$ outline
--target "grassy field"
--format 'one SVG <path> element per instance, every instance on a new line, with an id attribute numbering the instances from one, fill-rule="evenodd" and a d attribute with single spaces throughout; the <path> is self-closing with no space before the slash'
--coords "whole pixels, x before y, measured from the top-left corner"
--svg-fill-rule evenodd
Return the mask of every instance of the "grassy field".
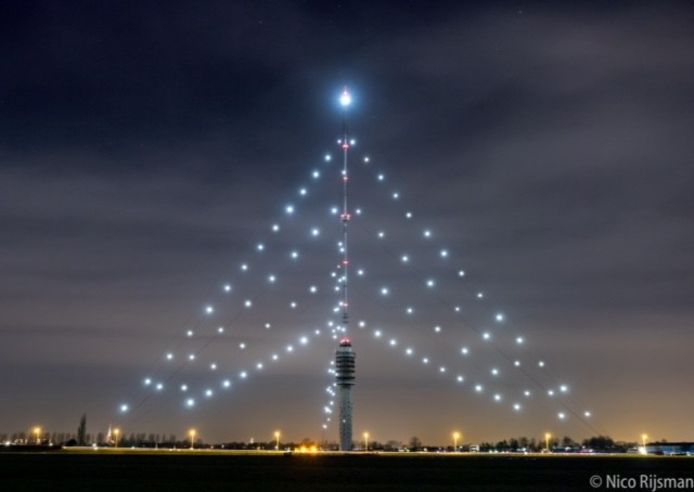
<path id="1" fill-rule="evenodd" d="M 425 491 L 466 490 L 534 491 L 591 490 L 589 479 L 594 475 L 618 474 L 624 477 L 637 477 L 641 474 L 655 474 L 661 477 L 694 477 L 694 459 L 680 458 L 610 456 L 485 455 L 387 454 L 351 455 L 326 454 L 312 455 L 285 455 L 274 453 L 187 451 L 133 451 L 102 450 L 98 451 L 65 451 L 45 453 L 0 453 L 0 491 L 42 490 L 51 491 L 235 491 L 278 490 L 282 491 L 409 490 Z"/>

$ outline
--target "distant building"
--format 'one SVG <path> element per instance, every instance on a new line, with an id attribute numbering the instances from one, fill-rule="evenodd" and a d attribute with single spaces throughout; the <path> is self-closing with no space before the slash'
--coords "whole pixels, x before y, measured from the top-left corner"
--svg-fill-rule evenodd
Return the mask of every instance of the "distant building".
<path id="1" fill-rule="evenodd" d="M 664 442 L 662 443 L 650 443 L 646 445 L 647 454 L 664 455 L 679 455 L 694 456 L 694 442 Z"/>

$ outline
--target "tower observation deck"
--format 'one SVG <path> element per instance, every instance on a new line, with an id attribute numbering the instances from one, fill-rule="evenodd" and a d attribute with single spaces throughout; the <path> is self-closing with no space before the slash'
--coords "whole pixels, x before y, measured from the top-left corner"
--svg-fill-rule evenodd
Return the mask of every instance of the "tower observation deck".
<path id="1" fill-rule="evenodd" d="M 348 337 L 342 338 L 336 351 L 336 380 L 338 392 L 339 408 L 339 426 L 340 450 L 345 451 L 351 450 L 352 446 L 352 406 L 351 389 L 355 382 L 355 355 Z"/>

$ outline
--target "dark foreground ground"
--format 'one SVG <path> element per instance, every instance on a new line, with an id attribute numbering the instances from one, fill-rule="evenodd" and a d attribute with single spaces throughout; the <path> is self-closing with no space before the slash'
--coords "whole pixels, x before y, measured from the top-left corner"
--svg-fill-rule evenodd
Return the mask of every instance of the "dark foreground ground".
<path id="1" fill-rule="evenodd" d="M 475 455 L 444 456 L 411 454 L 342 456 L 338 455 L 256 455 L 95 453 L 54 452 L 50 453 L 0 453 L 0 490 L 9 492 L 38 490 L 53 491 L 230 491 L 274 490 L 303 492 L 356 490 L 431 491 L 457 490 L 472 491 L 496 490 L 516 491 L 611 490 L 604 483 L 607 474 L 638 478 L 642 474 L 654 474 L 660 477 L 694 477 L 694 459 L 645 457 L 575 457 L 541 456 Z M 589 480 L 593 475 L 601 477 L 603 485 L 592 489 Z"/>

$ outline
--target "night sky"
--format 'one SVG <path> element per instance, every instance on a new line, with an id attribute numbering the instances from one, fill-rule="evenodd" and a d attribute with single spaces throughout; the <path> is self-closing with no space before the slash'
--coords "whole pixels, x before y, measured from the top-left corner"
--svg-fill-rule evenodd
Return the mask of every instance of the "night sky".
<path id="1" fill-rule="evenodd" d="M 551 432 L 580 438 L 603 432 L 620 439 L 637 440 L 641 432 L 672 440 L 694 439 L 691 349 L 694 345 L 694 142 L 694 9 L 685 2 L 589 2 L 564 8 L 560 3 L 365 2 L 11 2 L 0 6 L 0 429 L 9 433 L 39 423 L 49 430 L 74 431 L 84 411 L 92 433 L 117 423 L 126 431 L 183 433 L 194 425 L 205 439 L 268 440 L 276 427 L 288 438 L 337 438 L 336 426 L 321 431 L 328 363 L 336 346 L 324 327 L 335 301 L 329 274 L 338 259 L 339 222 L 328 211 L 341 200 L 337 166 L 323 161 L 325 152 L 336 153 L 341 120 L 336 98 L 346 83 L 354 93 L 349 122 L 355 137 L 352 201 L 364 213 L 352 222 L 351 262 L 368 273 L 352 283 L 352 336 L 357 356 L 355 435 L 369 429 L 372 438 L 445 442 L 454 427 L 463 430 L 466 442 Z M 536 373 L 537 359 L 548 363 L 537 379 L 569 384 L 571 409 L 593 412 L 589 427 L 572 415 L 563 423 L 556 416 L 558 402 L 536 392 L 529 402 L 516 396 L 528 383 L 478 337 L 489 328 L 500 348 Z M 137 405 L 150 390 L 141 383 L 145 376 L 167 384 L 129 416 L 118 415 L 118 404 Z M 253 364 L 291 342 L 297 353 L 258 373 Z M 246 368 L 252 375 L 225 393 L 218 388 L 221 376 Z M 194 410 L 184 408 L 180 382 L 190 383 L 199 403 Z M 209 344 L 193 365 L 183 363 L 192 343 Z M 449 369 L 445 377 L 418 361 L 425 353 Z M 317 328 L 325 332 L 300 349 L 296 338 Z M 423 281 L 437 278 L 435 297 L 424 291 Z M 483 396 L 470 390 L 478 379 L 490 388 Z M 505 396 L 501 405 L 491 401 L 492 384 Z M 199 395 L 209 384 L 217 393 L 208 401 Z M 287 261 L 293 247 L 301 251 L 300 262 Z M 527 348 L 513 347 L 518 334 L 527 338 Z M 412 361 L 402 354 L 410 344 L 418 353 Z M 462 387 L 450 379 L 459 372 L 467 377 Z M 288 202 L 298 208 L 292 218 L 283 213 Z M 459 356 L 462 344 L 473 350 L 468 360 Z M 496 383 L 488 372 L 494 366 L 503 372 Z M 163 361 L 166 351 L 176 352 L 172 366 Z M 425 226 L 435 232 L 431 241 L 421 238 Z M 386 300 L 377 293 L 383 285 L 393 291 Z M 401 254 L 412 255 L 412 266 L 401 265 Z M 215 305 L 214 317 L 203 314 L 206 303 Z M 282 224 L 281 234 L 271 234 L 273 221 Z M 449 307 L 459 304 L 464 312 L 457 318 Z M 375 239 L 380 229 L 388 231 L 387 241 Z M 377 327 L 387 334 L 379 341 L 372 334 Z M 254 299 L 253 309 L 243 310 L 244 299 Z M 436 255 L 441 247 L 451 252 L 445 260 Z M 195 341 L 182 339 L 194 327 Z M 522 399 L 523 412 L 509 409 Z"/>

